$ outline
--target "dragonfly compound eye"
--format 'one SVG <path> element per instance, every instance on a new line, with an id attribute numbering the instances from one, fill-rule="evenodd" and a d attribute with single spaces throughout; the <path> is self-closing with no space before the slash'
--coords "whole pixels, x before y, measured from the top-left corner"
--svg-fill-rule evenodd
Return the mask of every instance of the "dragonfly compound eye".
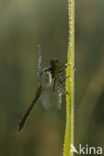
<path id="1" fill-rule="evenodd" d="M 51 67 L 54 73 L 56 73 L 60 70 L 61 66 L 61 64 L 59 60 L 57 59 L 52 59 L 50 62 Z"/>
<path id="2" fill-rule="evenodd" d="M 50 65 L 53 66 L 57 63 L 60 62 L 58 59 L 53 59 L 50 61 Z"/>

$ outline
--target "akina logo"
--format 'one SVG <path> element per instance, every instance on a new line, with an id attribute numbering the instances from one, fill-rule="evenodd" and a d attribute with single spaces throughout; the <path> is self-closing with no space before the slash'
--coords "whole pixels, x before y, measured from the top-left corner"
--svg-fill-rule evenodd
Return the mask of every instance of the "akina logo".
<path id="1" fill-rule="evenodd" d="M 92 154 L 90 155 L 95 154 L 101 155 L 103 152 L 103 148 L 99 146 L 97 147 L 89 146 L 88 144 L 84 146 L 83 147 L 80 143 L 79 146 L 79 147 L 77 150 L 76 147 L 72 144 L 71 143 L 71 148 L 70 152 L 73 152 L 79 154 Z"/>

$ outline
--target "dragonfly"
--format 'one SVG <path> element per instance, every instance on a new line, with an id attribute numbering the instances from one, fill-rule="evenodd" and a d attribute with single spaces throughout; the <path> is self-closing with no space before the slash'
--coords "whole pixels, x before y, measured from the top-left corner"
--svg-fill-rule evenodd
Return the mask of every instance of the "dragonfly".
<path id="1" fill-rule="evenodd" d="M 60 74 L 64 72 L 62 71 L 65 71 L 66 65 L 67 64 L 61 65 L 61 61 L 60 63 L 59 59 L 52 59 L 50 62 L 50 66 L 46 68 L 40 69 L 40 62 L 39 65 L 39 70 L 38 74 L 39 78 L 39 86 L 36 91 L 35 95 L 31 104 L 28 108 L 19 122 L 18 127 L 18 132 L 20 132 L 23 128 L 25 124 L 26 120 L 28 117 L 34 106 L 38 100 L 39 98 L 42 104 L 46 109 L 51 107 L 54 106 L 60 108 L 61 106 L 61 97 L 64 92 L 65 92 L 63 88 L 62 87 L 62 82 L 65 80 L 61 80 L 61 77 L 64 75 Z M 39 61 L 41 62 L 40 59 Z M 57 84 L 57 88 L 56 86 Z"/>

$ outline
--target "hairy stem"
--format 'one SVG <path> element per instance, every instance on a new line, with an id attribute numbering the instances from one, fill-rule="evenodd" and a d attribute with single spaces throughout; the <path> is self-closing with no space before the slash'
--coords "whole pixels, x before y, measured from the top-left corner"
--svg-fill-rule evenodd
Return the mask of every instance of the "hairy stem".
<path id="1" fill-rule="evenodd" d="M 69 38 L 68 49 L 67 62 L 66 77 L 67 77 L 66 82 L 66 93 L 67 91 L 70 95 L 67 94 L 66 97 L 66 128 L 65 132 L 64 147 L 64 154 L 62 155 L 67 156 L 72 156 L 75 154 L 72 152 L 70 152 L 71 148 L 71 144 L 75 145 L 74 144 L 74 9 L 75 11 L 74 4 L 74 0 L 68 0 L 68 7 L 69 23 Z"/>

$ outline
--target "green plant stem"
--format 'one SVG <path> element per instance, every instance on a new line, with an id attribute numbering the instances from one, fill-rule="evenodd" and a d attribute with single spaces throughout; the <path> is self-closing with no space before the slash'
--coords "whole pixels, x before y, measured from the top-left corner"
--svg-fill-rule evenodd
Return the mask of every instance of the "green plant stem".
<path id="1" fill-rule="evenodd" d="M 67 156 L 72 156 L 75 154 L 72 152 L 70 152 L 71 148 L 71 144 L 75 145 L 74 144 L 74 9 L 75 11 L 74 4 L 74 0 L 68 0 L 68 7 L 69 23 L 69 38 L 68 49 L 67 62 L 66 77 L 67 77 L 66 82 L 66 93 L 67 91 L 70 95 L 67 94 L 66 97 L 66 128 L 65 132 L 64 147 L 64 154 L 62 155 Z"/>

